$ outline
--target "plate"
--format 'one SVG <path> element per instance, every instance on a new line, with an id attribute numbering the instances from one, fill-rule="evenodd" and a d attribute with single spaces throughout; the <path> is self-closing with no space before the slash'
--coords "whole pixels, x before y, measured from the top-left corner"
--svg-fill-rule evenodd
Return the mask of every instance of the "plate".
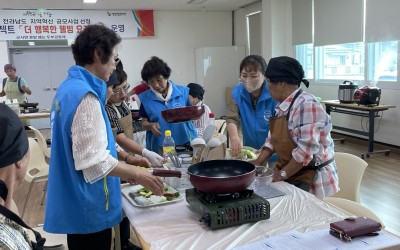
<path id="1" fill-rule="evenodd" d="M 143 186 L 141 185 L 129 185 L 131 186 L 126 186 L 121 189 L 122 193 L 125 197 L 133 206 L 138 207 L 150 207 L 164 205 L 177 202 L 183 200 L 183 196 L 181 193 L 179 197 L 177 197 L 170 201 L 163 201 L 160 203 L 152 203 L 149 198 L 145 198 L 141 196 L 149 202 L 149 204 L 142 204 L 137 201 L 130 196 L 129 193 L 133 192 L 135 193 L 139 190 L 143 188 Z M 173 188 L 166 184 L 163 185 L 168 188 L 167 192 L 169 193 L 173 193 L 178 192 L 177 190 Z M 155 197 L 159 197 L 161 196 L 157 196 Z"/>
<path id="2" fill-rule="evenodd" d="M 230 149 L 228 147 L 226 150 L 226 159 L 237 160 L 247 161 L 251 161 L 257 159 L 257 158 L 259 155 L 259 153 L 256 153 L 257 150 L 249 146 L 244 146 L 244 148 L 245 148 L 252 151 L 255 155 L 255 157 L 253 158 L 248 158 L 247 155 L 244 155 L 244 157 L 238 156 L 240 157 L 231 157 Z"/>

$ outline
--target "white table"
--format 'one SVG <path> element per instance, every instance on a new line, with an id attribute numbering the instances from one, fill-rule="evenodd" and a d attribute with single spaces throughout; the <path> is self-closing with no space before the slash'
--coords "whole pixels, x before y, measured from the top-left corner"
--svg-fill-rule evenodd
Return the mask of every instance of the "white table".
<path id="1" fill-rule="evenodd" d="M 300 232 L 307 232 L 326 228 L 328 233 L 329 223 L 343 219 L 351 215 L 326 203 L 316 197 L 293 186 L 285 182 L 276 182 L 271 185 L 287 194 L 284 196 L 269 199 L 271 210 L 271 214 L 270 219 L 266 220 L 218 230 L 212 230 L 207 227 L 201 222 L 199 222 L 200 216 L 191 210 L 189 205 L 185 200 L 172 204 L 161 206 L 142 208 L 138 208 L 131 205 L 127 199 L 123 198 L 123 207 L 126 214 L 131 222 L 144 249 L 183 249 L 197 249 L 201 250 L 208 249 L 229 249 L 266 238 L 271 236 L 278 235 L 291 230 L 296 230 Z"/>

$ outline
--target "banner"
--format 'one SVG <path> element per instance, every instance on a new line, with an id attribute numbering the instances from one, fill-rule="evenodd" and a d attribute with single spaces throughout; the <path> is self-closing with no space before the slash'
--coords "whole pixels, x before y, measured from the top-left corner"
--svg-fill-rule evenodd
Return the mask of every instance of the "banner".
<path id="1" fill-rule="evenodd" d="M 102 23 L 116 32 L 123 38 L 132 38 L 146 36 L 154 36 L 154 23 L 152 10 L 108 11 L 91 10 L 0 10 L 0 40 L 47 40 L 70 39 L 75 39 L 77 34 L 90 24 Z"/>

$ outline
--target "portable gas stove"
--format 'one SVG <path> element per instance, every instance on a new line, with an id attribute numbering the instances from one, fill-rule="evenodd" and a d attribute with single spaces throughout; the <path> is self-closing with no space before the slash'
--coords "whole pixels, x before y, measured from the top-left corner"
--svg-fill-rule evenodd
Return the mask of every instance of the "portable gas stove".
<path id="1" fill-rule="evenodd" d="M 233 193 L 223 194 L 217 194 L 205 193 L 195 189 L 186 189 L 186 200 L 195 211 L 201 215 L 200 221 L 204 221 L 207 226 L 211 229 L 217 229 L 254 222 L 262 220 L 269 219 L 270 215 L 270 205 L 268 201 L 257 195 L 252 190 L 248 189 Z"/>

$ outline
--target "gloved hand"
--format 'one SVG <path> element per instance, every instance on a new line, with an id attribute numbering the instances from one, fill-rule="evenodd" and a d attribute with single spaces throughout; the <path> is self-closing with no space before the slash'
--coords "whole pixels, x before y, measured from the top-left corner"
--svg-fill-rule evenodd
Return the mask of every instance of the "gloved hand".
<path id="1" fill-rule="evenodd" d="M 162 165 L 163 157 L 162 157 L 156 153 L 148 150 L 145 147 L 142 151 L 142 156 L 149 160 L 153 167 L 161 167 Z"/>

